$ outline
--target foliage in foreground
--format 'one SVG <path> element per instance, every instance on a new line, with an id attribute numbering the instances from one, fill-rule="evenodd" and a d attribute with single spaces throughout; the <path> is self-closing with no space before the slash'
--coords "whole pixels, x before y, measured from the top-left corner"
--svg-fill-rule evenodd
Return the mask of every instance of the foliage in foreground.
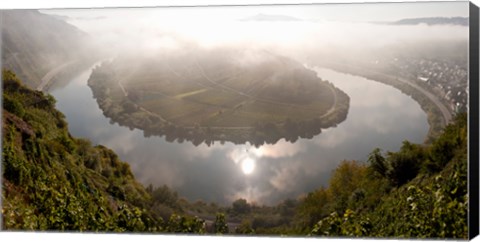
<path id="1" fill-rule="evenodd" d="M 461 114 L 456 117 L 455 122 L 447 126 L 441 136 L 429 146 L 421 146 L 405 142 L 399 152 L 388 152 L 385 158 L 378 150 L 374 150 L 369 159 L 369 164 L 365 166 L 367 173 L 361 173 L 362 168 L 357 168 L 355 186 L 351 189 L 345 183 L 341 186 L 346 188 L 343 192 L 349 194 L 347 203 L 343 199 L 334 198 L 321 203 L 320 207 L 336 206 L 336 210 L 329 214 L 323 210 L 322 218 L 312 227 L 311 235 L 334 236 L 352 236 L 418 238 L 467 238 L 468 232 L 467 216 L 468 208 L 467 179 L 467 123 L 465 114 Z M 332 179 L 338 176 L 346 178 L 351 176 L 337 168 Z M 311 202 L 312 197 L 306 197 L 304 203 Z M 323 189 L 314 193 L 323 193 Z M 326 192 L 331 192 L 332 186 Z M 343 207 L 338 204 L 348 204 Z M 352 162 L 350 166 L 356 164 Z"/>
<path id="2" fill-rule="evenodd" d="M 55 101 L 53 97 L 38 91 L 33 91 L 23 86 L 11 71 L 3 71 L 3 78 L 2 153 L 3 177 L 2 207 L 3 229 L 14 230 L 108 231 L 117 232 L 127 231 L 134 232 L 203 232 L 203 223 L 201 219 L 175 215 L 169 220 L 164 221 L 160 215 L 170 208 L 170 214 L 178 210 L 172 203 L 173 193 L 163 187 L 146 189 L 136 181 L 127 163 L 120 161 L 114 152 L 101 145 L 94 146 L 87 140 L 74 138 L 69 134 L 63 114 L 55 109 Z"/>

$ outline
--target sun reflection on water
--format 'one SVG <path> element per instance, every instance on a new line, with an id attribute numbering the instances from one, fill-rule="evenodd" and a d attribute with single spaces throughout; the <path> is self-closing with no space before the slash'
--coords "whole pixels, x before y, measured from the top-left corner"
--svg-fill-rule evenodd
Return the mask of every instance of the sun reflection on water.
<path id="1" fill-rule="evenodd" d="M 241 167 L 244 174 L 247 175 L 251 174 L 254 171 L 255 167 L 255 160 L 249 157 L 242 161 Z"/>

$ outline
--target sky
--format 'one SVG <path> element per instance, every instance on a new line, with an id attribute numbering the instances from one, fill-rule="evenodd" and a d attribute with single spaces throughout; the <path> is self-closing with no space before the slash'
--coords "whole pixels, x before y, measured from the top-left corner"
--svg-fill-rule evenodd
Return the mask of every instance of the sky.
<path id="1" fill-rule="evenodd" d="M 18 0 L 7 3 L 0 3 L 0 8 L 73 8 L 77 7 L 84 8 L 99 7 L 152 6 L 193 5 L 238 4 L 252 3 L 257 4 L 278 4 L 319 3 L 321 5 L 304 7 L 302 6 L 294 6 L 286 10 L 278 9 L 278 14 L 288 14 L 294 17 L 312 19 L 322 18 L 323 19 L 345 21 L 343 20 L 360 21 L 391 21 L 403 18 L 446 16 L 444 17 L 460 16 L 464 17 L 468 16 L 468 1 L 460 1 L 440 2 L 412 1 L 405 1 L 401 3 L 381 3 L 371 4 L 372 1 L 298 1 L 272 0 L 248 1 L 231 0 L 215 1 L 210 0 L 194 1 L 188 1 L 184 0 L 176 1 L 135 1 L 135 5 L 130 1 L 82 1 L 82 3 L 72 3 L 68 4 L 63 1 L 57 1 L 49 0 L 39 3 L 32 1 Z M 229 11 L 231 17 L 242 16 L 242 9 L 234 12 Z M 358 2 L 365 2 L 370 4 L 358 4 Z M 340 2 L 344 4 L 331 4 Z M 220 15 L 222 11 L 215 13 Z"/>
<path id="2" fill-rule="evenodd" d="M 393 21 L 405 18 L 434 17 L 442 16 L 445 17 L 468 17 L 468 2 L 405 2 L 403 3 L 377 3 L 361 4 L 357 3 L 329 4 L 295 4 L 288 7 L 280 6 L 267 6 L 255 7 L 260 11 L 267 11 L 271 14 L 286 15 L 307 20 L 351 21 L 359 22 L 378 21 Z M 216 7 L 212 8 L 200 7 L 168 8 L 159 8 L 170 12 L 174 12 L 178 11 L 187 14 L 192 17 L 196 16 L 232 19 L 246 17 L 251 11 L 252 7 Z M 50 10 L 45 12 L 77 16 L 89 14 L 88 8 L 79 10 Z M 103 12 L 118 12 L 119 8 L 101 11 Z"/>

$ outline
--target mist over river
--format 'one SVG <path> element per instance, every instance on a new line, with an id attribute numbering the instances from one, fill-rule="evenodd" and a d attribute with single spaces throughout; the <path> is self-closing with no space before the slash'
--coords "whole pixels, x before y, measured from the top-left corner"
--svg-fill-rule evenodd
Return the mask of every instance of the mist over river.
<path id="1" fill-rule="evenodd" d="M 230 56 L 235 59 L 250 51 L 265 51 L 303 63 L 323 80 L 327 80 L 350 97 L 349 109 L 346 120 L 310 139 L 300 139 L 293 143 L 281 140 L 274 145 L 255 146 L 216 142 L 210 146 L 203 144 L 196 146 L 189 142 L 167 142 L 163 136 L 144 137 L 143 131 L 120 126 L 104 116 L 87 84 L 92 69 L 86 70 L 71 81 L 68 85 L 50 92 L 57 100 L 57 107 L 65 114 L 71 133 L 75 136 L 89 139 L 96 144 L 101 144 L 114 150 L 122 160 L 129 163 L 136 178 L 145 185 L 160 186 L 166 184 L 191 201 L 200 200 L 227 204 L 241 197 L 258 204 L 276 204 L 284 199 L 297 197 L 327 184 L 333 169 L 344 160 L 366 160 L 370 152 L 377 147 L 385 151 L 398 151 L 404 140 L 422 144 L 429 130 L 426 114 L 412 98 L 393 87 L 358 76 L 354 76 L 316 66 L 329 61 L 354 64 L 375 65 L 392 75 L 414 80 L 424 71 L 435 75 L 448 69 L 458 72 L 467 54 L 468 27 L 449 24 L 428 25 L 423 23 L 412 25 L 398 24 L 398 20 L 412 18 L 468 16 L 467 4 L 450 3 L 439 9 L 433 2 L 413 5 L 373 4 L 343 4 L 275 6 L 153 8 L 41 10 L 48 14 L 54 14 L 95 38 L 100 58 L 113 57 L 126 60 L 124 66 L 115 66 L 126 72 L 144 74 L 148 79 L 148 68 L 138 68 L 153 65 L 151 61 L 172 56 L 194 56 L 214 50 L 234 50 L 241 54 Z M 244 59 L 246 66 L 257 63 L 259 58 Z M 178 63 L 178 70 L 190 71 L 185 63 Z M 446 87 L 453 81 L 460 78 L 449 78 Z M 135 86 L 135 79 L 125 85 Z M 151 80 L 165 80 L 157 76 Z"/>
<path id="2" fill-rule="evenodd" d="M 357 160 L 366 161 L 368 155 L 374 148 L 378 147 L 385 151 L 397 151 L 405 139 L 415 143 L 422 143 L 429 129 L 426 114 L 414 100 L 393 87 L 357 76 L 350 75 L 319 67 L 313 67 L 319 77 L 332 83 L 350 96 L 350 106 L 347 119 L 336 127 L 326 129 L 312 139 L 300 139 L 293 143 L 281 140 L 274 145 L 264 145 L 258 148 L 250 145 L 235 145 L 228 142 L 224 144 L 217 142 L 210 146 L 203 144 L 195 146 L 190 142 L 167 142 L 164 137 L 144 137 L 143 131 L 120 126 L 103 115 L 87 84 L 92 69 L 86 70 L 73 79 L 67 86 L 51 91 L 57 102 L 56 107 L 65 114 L 72 135 L 89 139 L 95 144 L 101 144 L 114 150 L 122 160 L 128 162 L 136 178 L 145 185 L 151 184 L 155 186 L 166 184 L 191 201 L 200 199 L 207 202 L 228 203 L 238 198 L 245 198 L 250 202 L 262 204 L 275 204 L 286 198 L 294 198 L 322 186 L 326 186 L 332 170 L 343 160 Z"/>

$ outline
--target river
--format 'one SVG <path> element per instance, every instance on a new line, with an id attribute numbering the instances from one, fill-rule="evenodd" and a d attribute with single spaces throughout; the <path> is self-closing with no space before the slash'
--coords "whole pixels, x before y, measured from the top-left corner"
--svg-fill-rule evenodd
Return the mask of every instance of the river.
<path id="1" fill-rule="evenodd" d="M 102 144 L 114 150 L 122 160 L 129 163 L 136 178 L 145 185 L 151 184 L 155 186 L 166 184 L 191 201 L 200 200 L 227 204 L 239 197 L 262 204 L 275 204 L 286 198 L 293 198 L 327 184 L 331 172 L 343 160 L 366 160 L 370 152 L 377 147 L 385 151 L 397 151 L 405 139 L 417 143 L 422 143 L 428 131 L 427 117 L 418 104 L 408 96 L 390 86 L 360 77 L 341 73 L 329 69 L 314 67 L 319 77 L 332 83 L 350 96 L 350 107 L 347 119 L 336 127 L 324 130 L 312 139 L 300 139 L 294 143 L 287 142 L 282 139 L 276 145 L 265 145 L 258 148 L 248 145 L 221 144 L 217 142 L 210 146 L 203 144 L 196 146 L 189 142 L 179 143 L 170 143 L 163 137 L 153 137 L 145 138 L 141 130 L 134 130 L 114 124 L 102 114 L 87 84 L 91 69 L 85 71 L 76 77 L 66 86 L 51 92 L 57 101 L 57 108 L 65 114 L 72 135 L 89 139 L 95 144 Z"/>

